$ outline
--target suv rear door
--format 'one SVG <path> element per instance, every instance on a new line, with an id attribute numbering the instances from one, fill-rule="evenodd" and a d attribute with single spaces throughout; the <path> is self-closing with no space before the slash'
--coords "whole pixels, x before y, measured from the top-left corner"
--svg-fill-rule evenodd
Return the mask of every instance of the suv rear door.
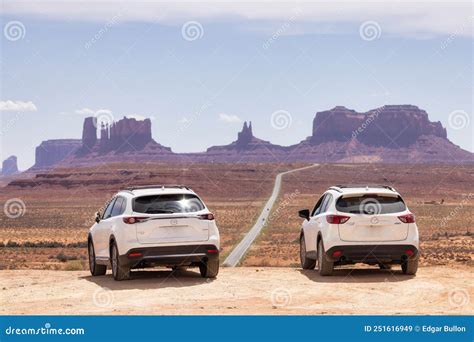
<path id="1" fill-rule="evenodd" d="M 135 216 L 139 216 L 143 215 L 144 219 L 140 222 L 135 224 L 137 237 L 138 241 L 143 244 L 161 244 L 205 241 L 209 239 L 209 227 L 210 221 L 206 219 L 206 215 L 204 215 L 207 211 L 201 200 L 196 195 L 185 193 L 187 194 L 173 194 L 151 195 L 138 197 L 133 200 L 133 211 Z"/>
<path id="2" fill-rule="evenodd" d="M 381 194 L 373 194 L 349 195 L 344 195 L 339 198 L 336 203 L 336 209 L 344 215 L 351 216 L 347 222 L 338 225 L 340 239 L 344 241 L 359 242 L 378 242 L 401 241 L 407 238 L 409 230 L 409 223 L 403 223 L 398 217 L 405 214 L 407 210 L 406 206 L 401 197 L 397 195 Z"/>

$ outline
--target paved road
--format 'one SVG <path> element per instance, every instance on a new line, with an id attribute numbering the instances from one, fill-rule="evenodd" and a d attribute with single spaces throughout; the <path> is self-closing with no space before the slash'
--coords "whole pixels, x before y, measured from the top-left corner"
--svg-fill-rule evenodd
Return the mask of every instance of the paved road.
<path id="1" fill-rule="evenodd" d="M 276 176 L 275 183 L 271 197 L 269 198 L 256 222 L 247 234 L 241 241 L 232 251 L 224 261 L 223 266 L 233 267 L 237 266 L 247 251 L 248 249 L 264 227 L 273 206 L 279 195 L 281 187 L 282 176 L 291 173 L 319 166 L 319 164 L 315 164 L 313 165 L 288 171 L 280 173 Z"/>

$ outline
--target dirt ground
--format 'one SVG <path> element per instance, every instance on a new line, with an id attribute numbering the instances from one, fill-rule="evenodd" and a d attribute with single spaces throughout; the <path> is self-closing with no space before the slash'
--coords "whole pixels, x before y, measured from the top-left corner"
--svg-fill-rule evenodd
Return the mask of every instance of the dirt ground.
<path id="1" fill-rule="evenodd" d="M 457 267 L 435 266 L 420 268 L 416 277 L 404 276 L 396 267 L 391 271 L 384 271 L 373 268 L 350 268 L 337 270 L 333 277 L 319 277 L 316 271 L 305 271 L 295 268 L 256 268 L 252 267 L 222 268 L 217 280 L 205 280 L 194 270 L 173 272 L 166 270 L 135 271 L 131 281 L 115 282 L 110 275 L 92 278 L 86 271 L 14 270 L 0 271 L 1 286 L 0 293 L 0 314 L 64 314 L 87 315 L 97 314 L 210 315 L 216 314 L 233 315 L 242 314 L 297 315 L 324 314 L 393 314 L 397 315 L 422 314 L 472 314 L 474 293 L 473 267 Z"/>

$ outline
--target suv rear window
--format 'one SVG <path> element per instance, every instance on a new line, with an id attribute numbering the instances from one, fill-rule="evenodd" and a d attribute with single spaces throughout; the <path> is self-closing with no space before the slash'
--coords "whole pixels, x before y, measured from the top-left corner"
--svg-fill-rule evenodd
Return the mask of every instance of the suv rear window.
<path id="1" fill-rule="evenodd" d="M 336 209 L 341 212 L 357 214 L 365 214 L 369 215 L 378 214 L 386 214 L 402 212 L 406 210 L 406 206 L 400 196 L 391 196 L 371 194 L 360 196 L 344 196 L 338 199 L 336 203 Z"/>
<path id="2" fill-rule="evenodd" d="M 168 194 L 164 195 L 151 195 L 138 197 L 133 200 L 133 212 L 152 214 L 162 214 L 183 213 L 196 212 L 204 209 L 204 205 L 198 197 L 191 194 Z"/>

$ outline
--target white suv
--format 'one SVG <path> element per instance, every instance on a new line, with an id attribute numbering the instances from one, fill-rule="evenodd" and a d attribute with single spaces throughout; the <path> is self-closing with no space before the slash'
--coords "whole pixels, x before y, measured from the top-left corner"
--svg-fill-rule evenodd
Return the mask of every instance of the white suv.
<path id="1" fill-rule="evenodd" d="M 306 209 L 299 211 L 299 216 L 305 219 L 300 232 L 300 257 L 302 269 L 314 269 L 317 263 L 320 275 L 326 276 L 332 273 L 334 266 L 347 264 L 364 263 L 372 265 L 379 265 L 381 269 L 390 268 L 392 264 L 401 264 L 403 274 L 415 275 L 418 269 L 419 249 L 419 237 L 415 217 L 408 209 L 400 195 L 390 186 L 344 186 L 340 185 L 329 188 L 317 202 L 312 212 Z"/>
<path id="2" fill-rule="evenodd" d="M 215 222 L 214 217 L 194 191 L 184 186 L 149 186 L 130 188 L 117 193 L 106 206 L 103 214 L 97 213 L 96 218 L 96 223 L 91 227 L 88 238 L 89 263 L 92 276 L 105 275 L 107 266 L 111 266 L 113 275 L 115 280 L 124 280 L 130 278 L 130 269 L 158 266 L 165 266 L 174 268 L 192 266 L 198 266 L 203 277 L 212 278 L 217 276 L 219 269 L 219 257 L 220 241 L 219 232 Z"/>

